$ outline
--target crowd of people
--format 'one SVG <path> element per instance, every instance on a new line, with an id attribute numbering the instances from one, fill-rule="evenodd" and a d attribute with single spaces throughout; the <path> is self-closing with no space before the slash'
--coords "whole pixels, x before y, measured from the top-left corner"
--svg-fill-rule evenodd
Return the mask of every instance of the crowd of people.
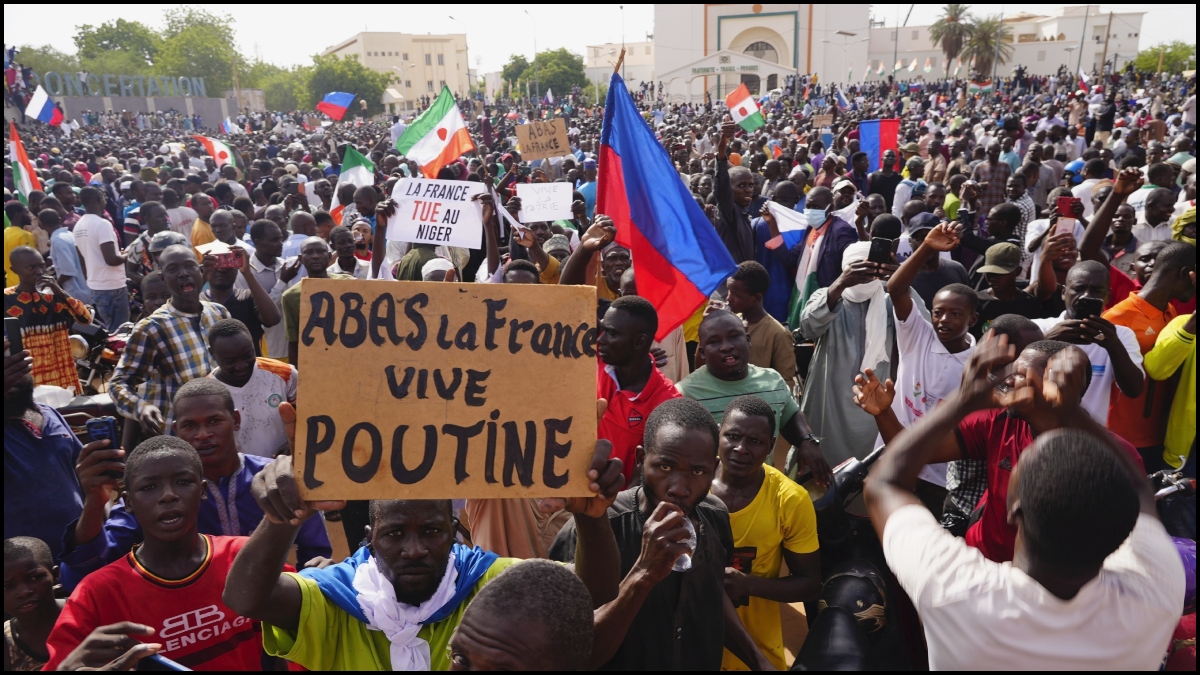
<path id="1" fill-rule="evenodd" d="M 387 240 L 393 185 L 422 171 L 395 147 L 412 118 L 312 126 L 295 114 L 244 114 L 235 135 L 205 131 L 230 146 L 235 160 L 217 163 L 184 125 L 100 114 L 68 132 L 31 121 L 19 134 L 42 189 L 23 192 L 13 156 L 5 166 L 5 669 L 124 669 L 161 657 L 193 669 L 784 669 L 793 666 L 779 606 L 803 602 L 812 623 L 829 573 L 813 498 L 831 487 L 835 467 L 885 448 L 868 476 L 864 501 L 896 590 L 913 607 L 905 667 L 945 669 L 1152 669 L 1177 652 L 1194 655 L 1194 542 L 1189 568 L 1160 521 L 1148 473 L 1195 475 L 1195 79 L 1125 71 L 1079 91 L 1071 79 L 1015 77 L 994 93 L 970 93 L 965 82 L 832 88 L 801 81 L 808 94 L 763 97 L 763 126 L 739 127 L 722 104 L 670 103 L 643 82 L 637 106 L 738 268 L 689 319 L 658 341 L 659 311 L 637 291 L 656 276 L 615 239 L 622 224 L 596 209 L 603 109 L 576 96 L 564 104 L 462 101 L 476 149 L 441 168 L 436 178 L 489 183 L 501 201 L 482 200 L 483 238 L 471 249 Z M 597 428 L 588 499 L 303 501 L 292 471 L 295 413 L 303 360 L 320 357 L 299 348 L 300 292 L 304 277 L 417 282 L 594 285 L 597 298 Z M 69 337 L 80 323 L 129 334 L 106 389 L 123 425 L 109 439 L 80 438 L 38 386 L 82 390 Z M 503 226 L 521 208 L 514 186 L 532 181 L 573 184 L 572 219 Z M 515 126 L 555 115 L 567 117 L 571 153 L 547 160 L 522 160 Z M 899 119 L 899 140 L 871 163 L 859 126 L 874 119 Z M 351 149 L 373 163 L 372 185 L 338 181 Z M 529 396 L 553 395 L 553 384 L 529 387 Z"/>

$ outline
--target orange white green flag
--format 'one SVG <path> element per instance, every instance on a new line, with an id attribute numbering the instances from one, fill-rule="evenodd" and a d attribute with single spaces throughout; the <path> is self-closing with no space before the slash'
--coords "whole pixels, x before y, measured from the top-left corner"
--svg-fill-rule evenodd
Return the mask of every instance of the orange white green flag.
<path id="1" fill-rule="evenodd" d="M 417 163 L 426 178 L 435 178 L 440 169 L 475 148 L 466 124 L 449 88 L 444 86 L 441 92 L 430 108 L 417 118 L 396 141 L 395 147 L 401 154 Z"/>

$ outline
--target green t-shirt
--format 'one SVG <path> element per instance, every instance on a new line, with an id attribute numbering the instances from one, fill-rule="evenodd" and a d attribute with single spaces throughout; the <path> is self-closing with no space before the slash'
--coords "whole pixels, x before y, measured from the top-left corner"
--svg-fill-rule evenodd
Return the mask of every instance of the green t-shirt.
<path id="1" fill-rule="evenodd" d="M 284 291 L 281 298 L 281 306 L 285 324 L 285 335 L 288 342 L 298 342 L 299 327 L 298 325 L 301 294 L 302 281 Z M 353 279 L 354 276 L 335 273 L 329 273 L 329 279 Z"/>
<path id="2" fill-rule="evenodd" d="M 721 380 L 710 374 L 704 365 L 676 384 L 677 390 L 685 397 L 698 401 L 711 413 L 718 424 L 722 422 L 724 410 L 731 401 L 741 395 L 756 395 L 769 404 L 776 414 L 776 432 L 800 410 L 788 385 L 776 370 L 749 365 L 747 375 L 744 379 L 736 381 Z"/>
<path id="3" fill-rule="evenodd" d="M 266 623 L 262 624 L 264 649 L 270 655 L 280 657 L 314 671 L 346 670 L 391 671 L 390 642 L 382 631 L 370 630 L 367 625 L 352 617 L 325 596 L 315 581 L 295 574 L 290 574 L 300 585 L 302 600 L 297 632 L 292 632 Z M 421 627 L 418 636 L 429 643 L 432 671 L 449 671 L 448 642 L 461 620 L 467 606 L 481 588 L 510 566 L 521 561 L 511 558 L 497 558 L 464 602 L 447 619 Z"/>

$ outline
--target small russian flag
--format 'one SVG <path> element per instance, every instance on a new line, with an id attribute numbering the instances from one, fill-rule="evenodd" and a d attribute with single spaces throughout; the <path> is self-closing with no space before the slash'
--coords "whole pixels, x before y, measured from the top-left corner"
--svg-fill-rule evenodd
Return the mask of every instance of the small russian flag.
<path id="1" fill-rule="evenodd" d="M 235 134 L 239 132 L 239 127 L 228 117 L 220 124 L 220 129 L 222 133 L 229 135 Z"/>
<path id="2" fill-rule="evenodd" d="M 889 150 L 896 151 L 898 147 L 898 141 L 899 119 L 882 119 L 863 121 L 859 123 L 860 149 L 868 155 L 869 171 L 874 171 L 880 169 L 882 156 L 885 151 Z"/>
<path id="3" fill-rule="evenodd" d="M 49 97 L 43 87 L 39 84 L 25 112 L 26 116 L 34 118 L 50 125 L 59 125 L 65 120 L 62 112 Z"/>
<path id="4" fill-rule="evenodd" d="M 315 106 L 317 110 L 325 113 L 335 120 L 341 120 L 354 100 L 357 95 L 343 92 L 332 92 L 325 95 L 322 101 Z"/>

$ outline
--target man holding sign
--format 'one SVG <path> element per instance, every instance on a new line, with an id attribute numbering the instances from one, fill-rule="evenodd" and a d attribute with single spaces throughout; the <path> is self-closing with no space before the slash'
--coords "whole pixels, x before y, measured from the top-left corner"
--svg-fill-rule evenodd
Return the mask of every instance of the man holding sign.
<path id="1" fill-rule="evenodd" d="M 223 600 L 240 615 L 262 620 L 265 651 L 313 670 L 447 670 L 451 667 L 447 646 L 470 602 L 485 585 L 518 560 L 455 543 L 456 524 L 450 500 L 377 500 L 370 502 L 370 542 L 344 562 L 319 570 L 306 570 L 303 575 L 283 571 L 288 549 L 300 525 L 319 510 L 341 508 L 342 502 L 307 502 L 302 499 L 289 456 L 282 456 L 256 476 L 252 490 L 266 516 L 232 564 Z M 619 562 L 616 541 L 605 514 L 623 485 L 620 460 L 610 460 L 611 445 L 598 440 L 587 477 L 592 496 L 568 499 L 565 506 L 574 515 L 578 541 L 575 571 L 588 588 L 595 606 L 617 597 Z M 280 410 L 294 416 L 287 403 Z"/>

